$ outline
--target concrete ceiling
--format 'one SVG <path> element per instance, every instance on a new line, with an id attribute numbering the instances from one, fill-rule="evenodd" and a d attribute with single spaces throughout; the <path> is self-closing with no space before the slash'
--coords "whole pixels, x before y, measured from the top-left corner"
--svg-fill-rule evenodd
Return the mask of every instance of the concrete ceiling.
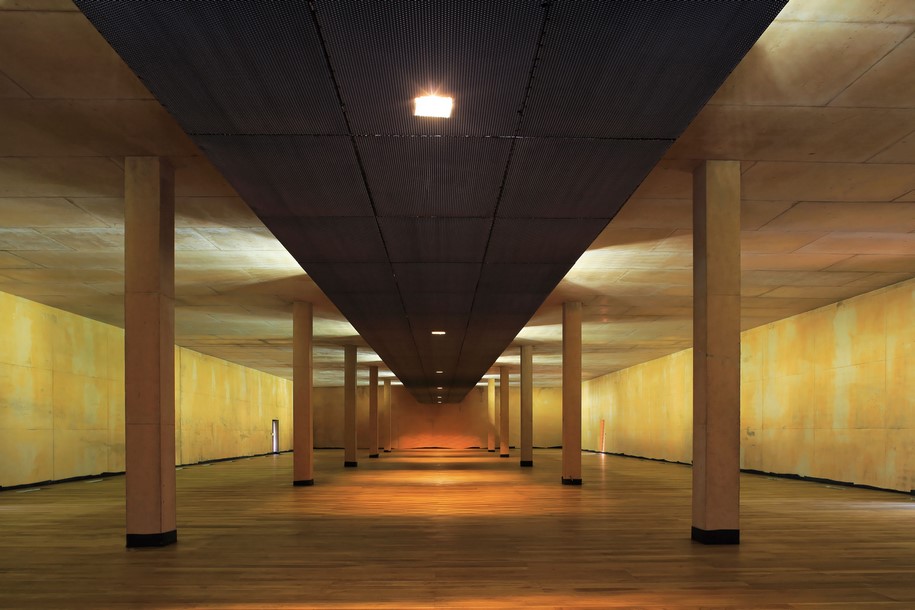
<path id="1" fill-rule="evenodd" d="M 584 378 L 590 378 L 691 346 L 691 171 L 698 159 L 739 159 L 743 166 L 743 328 L 750 328 L 915 276 L 915 3 L 908 0 L 793 0 L 516 338 L 515 344 L 533 343 L 536 383 L 557 386 L 560 376 L 560 303 L 571 299 L 584 302 Z M 168 157 L 176 167 L 178 217 L 176 247 L 177 341 L 182 346 L 283 376 L 291 376 L 291 301 L 302 298 L 316 302 L 316 386 L 342 384 L 342 344 L 363 344 L 352 328 L 69 0 L 0 0 L 0 290 L 116 325 L 123 325 L 123 156 L 156 155 Z M 499 361 L 517 369 L 517 350 L 510 347 Z M 360 348 L 360 363 L 379 362 L 369 348 Z"/>

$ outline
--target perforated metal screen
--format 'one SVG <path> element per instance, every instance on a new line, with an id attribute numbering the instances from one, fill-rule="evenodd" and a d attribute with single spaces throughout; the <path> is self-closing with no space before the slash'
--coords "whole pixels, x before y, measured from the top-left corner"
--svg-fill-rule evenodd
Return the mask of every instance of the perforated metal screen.
<path id="1" fill-rule="evenodd" d="M 785 0 L 676 1 L 662 0 L 507 0 L 484 2 L 326 0 L 313 2 L 75 1 L 78 6 L 192 137 L 270 229 L 420 401 L 459 401 L 487 370 L 783 7 Z M 433 91 L 456 98 L 452 119 L 412 117 L 412 98 Z"/>

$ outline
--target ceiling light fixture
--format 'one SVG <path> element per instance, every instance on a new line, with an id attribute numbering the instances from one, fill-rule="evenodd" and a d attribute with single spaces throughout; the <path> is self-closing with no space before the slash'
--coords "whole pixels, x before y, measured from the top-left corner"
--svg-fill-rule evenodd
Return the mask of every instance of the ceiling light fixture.
<path id="1" fill-rule="evenodd" d="M 446 331 L 438 330 L 434 330 L 436 331 L 431 331 L 431 334 L 434 335 L 438 336 L 445 335 L 446 333 Z"/>
<path id="2" fill-rule="evenodd" d="M 453 105 L 453 98 L 449 97 L 442 97 L 435 95 L 426 95 L 414 99 L 414 116 L 447 118 L 451 116 Z"/>
<path id="3" fill-rule="evenodd" d="M 444 371 L 442 370 L 436 370 L 435 373 L 438 374 L 443 374 Z"/>

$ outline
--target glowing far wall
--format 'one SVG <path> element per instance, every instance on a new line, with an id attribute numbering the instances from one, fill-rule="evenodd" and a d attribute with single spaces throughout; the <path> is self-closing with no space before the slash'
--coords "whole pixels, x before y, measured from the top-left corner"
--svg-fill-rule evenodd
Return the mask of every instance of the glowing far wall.
<path id="1" fill-rule="evenodd" d="M 394 385 L 392 391 L 393 426 L 392 431 L 393 447 L 397 449 L 432 447 L 462 449 L 472 447 L 487 447 L 487 393 L 484 385 L 472 389 L 461 403 L 436 405 L 418 403 L 404 387 Z M 341 447 L 343 443 L 343 387 L 324 387 L 314 389 L 315 447 Z M 561 445 L 561 392 L 559 388 L 533 388 L 533 410 L 534 424 L 533 443 L 535 447 L 548 447 Z M 369 421 L 369 390 L 367 386 L 357 386 L 357 439 L 360 450 L 368 451 Z M 518 386 L 510 389 L 510 445 L 520 447 L 520 394 Z M 381 385 L 379 385 L 379 400 L 380 428 L 386 426 L 387 418 L 382 401 Z M 379 435 L 382 446 L 385 438 L 383 433 Z"/>
<path id="2" fill-rule="evenodd" d="M 0 486 L 10 486 L 124 470 L 124 330 L 0 292 L 0 318 L 4 323 L 0 348 Z M 271 420 L 280 419 L 280 449 L 291 448 L 291 381 L 176 346 L 176 463 L 192 463 L 204 460 L 269 452 L 271 448 Z"/>
<path id="3" fill-rule="evenodd" d="M 915 489 L 915 279 L 750 330 L 742 332 L 741 467 L 775 473 L 803 475 L 906 491 Z M 583 383 L 583 447 L 599 451 L 601 419 L 605 422 L 604 451 L 684 462 L 691 461 L 692 350 L 686 350 Z"/>

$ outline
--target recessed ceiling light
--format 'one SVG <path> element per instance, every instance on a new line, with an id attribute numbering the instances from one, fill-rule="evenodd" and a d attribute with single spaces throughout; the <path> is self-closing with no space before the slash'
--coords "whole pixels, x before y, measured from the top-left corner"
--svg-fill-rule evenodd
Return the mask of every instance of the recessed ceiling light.
<path id="1" fill-rule="evenodd" d="M 438 390 L 443 390 L 443 387 L 442 386 L 438 386 L 437 389 Z"/>
<path id="2" fill-rule="evenodd" d="M 435 373 L 438 374 L 443 374 L 443 370 L 436 370 Z"/>
<path id="3" fill-rule="evenodd" d="M 440 336 L 441 335 L 445 335 L 446 333 L 446 331 L 438 330 L 434 330 L 436 331 L 431 331 L 431 334 Z"/>
<path id="4" fill-rule="evenodd" d="M 453 98 L 449 97 L 442 97 L 435 95 L 428 95 L 415 98 L 414 116 L 418 116 L 447 118 L 451 116 L 453 105 Z"/>

